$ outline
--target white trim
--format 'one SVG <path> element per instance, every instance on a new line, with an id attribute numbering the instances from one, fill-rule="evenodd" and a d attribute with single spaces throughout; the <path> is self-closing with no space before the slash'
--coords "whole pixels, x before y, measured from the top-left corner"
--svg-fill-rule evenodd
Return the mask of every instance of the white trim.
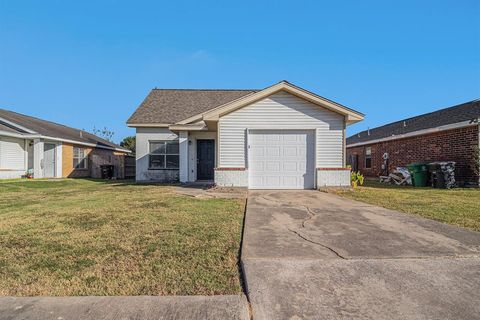
<path id="1" fill-rule="evenodd" d="M 172 124 L 158 123 L 128 123 L 127 121 L 127 126 L 130 127 L 168 127 Z"/>
<path id="2" fill-rule="evenodd" d="M 477 123 L 473 120 L 468 120 L 460 122 L 432 128 L 415 131 L 404 134 L 396 135 L 384 138 L 371 140 L 363 142 L 348 144 L 347 147 L 348 148 L 365 145 L 378 143 L 381 142 L 394 140 L 412 137 L 421 135 L 434 133 L 449 130 L 460 128 L 477 125 Z"/>
<path id="3" fill-rule="evenodd" d="M 208 129 L 204 122 L 196 124 L 181 125 L 179 124 L 170 125 L 169 128 L 172 131 L 182 131 L 186 130 L 191 131 L 207 131 Z"/>
<path id="4" fill-rule="evenodd" d="M 131 153 L 131 151 L 126 149 L 109 147 L 108 146 L 104 146 L 92 143 L 82 142 L 74 140 L 59 138 L 41 135 L 39 134 L 18 134 L 0 130 L 0 136 L 4 136 L 11 137 L 26 139 L 45 139 L 55 141 L 65 142 L 75 144 L 92 147 L 110 150 L 114 151 L 118 151 L 122 152 Z"/>
<path id="5" fill-rule="evenodd" d="M 6 131 L 0 130 L 0 135 L 3 136 L 19 138 L 28 139 L 40 138 L 41 136 L 37 134 L 28 134 L 14 133 Z"/>
<path id="6" fill-rule="evenodd" d="M 45 136 L 39 136 L 42 138 L 50 140 L 64 142 L 81 145 L 104 149 L 129 153 L 131 153 L 131 151 L 126 149 L 110 147 L 106 146 L 98 145 L 98 144 L 82 142 L 74 140 L 60 138 Z"/>
<path id="7" fill-rule="evenodd" d="M 189 161 L 188 148 L 188 131 L 180 131 L 179 134 L 179 179 L 181 183 L 184 183 L 188 181 L 189 171 L 188 165 Z"/>
<path id="8" fill-rule="evenodd" d="M 0 121 L 24 131 L 31 134 L 38 133 L 36 132 L 22 126 L 17 124 L 17 123 L 12 122 L 1 117 L 0 116 Z"/>

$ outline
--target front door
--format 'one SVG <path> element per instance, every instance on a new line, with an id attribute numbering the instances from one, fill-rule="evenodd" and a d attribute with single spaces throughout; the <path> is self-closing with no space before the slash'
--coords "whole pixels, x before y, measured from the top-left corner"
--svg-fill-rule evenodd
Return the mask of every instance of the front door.
<path id="1" fill-rule="evenodd" d="M 55 144 L 45 143 L 44 146 L 44 154 L 43 165 L 44 163 L 43 169 L 44 177 L 49 178 L 55 177 Z"/>
<path id="2" fill-rule="evenodd" d="M 213 180 L 214 178 L 215 152 L 215 144 L 213 139 L 206 140 L 197 140 L 197 180 Z"/>

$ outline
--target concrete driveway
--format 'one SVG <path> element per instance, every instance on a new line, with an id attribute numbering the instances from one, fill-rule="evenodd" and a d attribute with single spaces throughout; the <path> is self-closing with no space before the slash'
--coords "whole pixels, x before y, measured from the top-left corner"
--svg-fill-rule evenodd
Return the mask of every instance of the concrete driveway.
<path id="1" fill-rule="evenodd" d="M 373 206 L 317 191 L 250 191 L 248 201 L 242 252 L 242 262 L 254 319 L 471 319 L 478 318 L 480 311 L 480 233 Z"/>

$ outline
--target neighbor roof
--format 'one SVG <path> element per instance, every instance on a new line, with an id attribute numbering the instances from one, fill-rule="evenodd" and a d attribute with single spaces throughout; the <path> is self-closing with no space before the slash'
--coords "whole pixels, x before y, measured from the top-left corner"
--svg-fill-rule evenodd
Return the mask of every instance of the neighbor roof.
<path id="1" fill-rule="evenodd" d="M 347 138 L 347 145 L 362 143 L 374 140 L 382 139 L 405 134 L 422 130 L 429 129 L 470 120 L 477 119 L 480 117 L 480 99 L 472 101 L 418 116 L 402 120 L 371 129 L 360 132 Z"/>
<path id="2" fill-rule="evenodd" d="M 0 122 L 4 119 L 12 123 L 42 136 L 55 138 L 74 141 L 82 143 L 94 144 L 98 147 L 103 148 L 115 149 L 128 152 L 129 151 L 118 145 L 108 141 L 88 132 L 37 118 L 18 113 L 0 108 Z M 26 132 L 20 128 L 15 128 L 15 126 L 4 122 L 5 123 L 0 123 L 0 131 L 13 132 L 23 134 L 31 134 L 30 132 Z"/>
<path id="3" fill-rule="evenodd" d="M 230 90 L 222 89 L 153 89 L 129 119 L 126 124 L 172 124 L 215 108 L 219 106 L 259 91 L 260 90 L 240 90 L 232 89 Z"/>

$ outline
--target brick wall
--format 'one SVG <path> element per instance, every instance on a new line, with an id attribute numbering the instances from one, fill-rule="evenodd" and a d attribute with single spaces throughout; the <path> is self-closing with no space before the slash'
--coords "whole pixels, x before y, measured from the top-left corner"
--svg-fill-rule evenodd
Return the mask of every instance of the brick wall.
<path id="1" fill-rule="evenodd" d="M 413 137 L 394 140 L 354 147 L 347 147 L 347 159 L 349 159 L 351 154 L 358 154 L 358 168 L 365 176 L 378 176 L 381 171 L 381 166 L 383 162 L 382 156 L 385 152 L 389 152 L 389 166 L 391 170 L 398 166 L 405 166 L 410 163 L 420 161 L 456 161 L 456 179 L 459 183 L 468 182 L 473 182 L 478 183 L 478 177 L 476 177 L 471 167 L 472 160 L 475 146 L 479 146 L 479 126 L 471 126 L 467 127 L 434 133 Z M 365 168 L 365 160 L 364 151 L 365 147 L 371 147 L 372 155 L 372 169 Z"/>

